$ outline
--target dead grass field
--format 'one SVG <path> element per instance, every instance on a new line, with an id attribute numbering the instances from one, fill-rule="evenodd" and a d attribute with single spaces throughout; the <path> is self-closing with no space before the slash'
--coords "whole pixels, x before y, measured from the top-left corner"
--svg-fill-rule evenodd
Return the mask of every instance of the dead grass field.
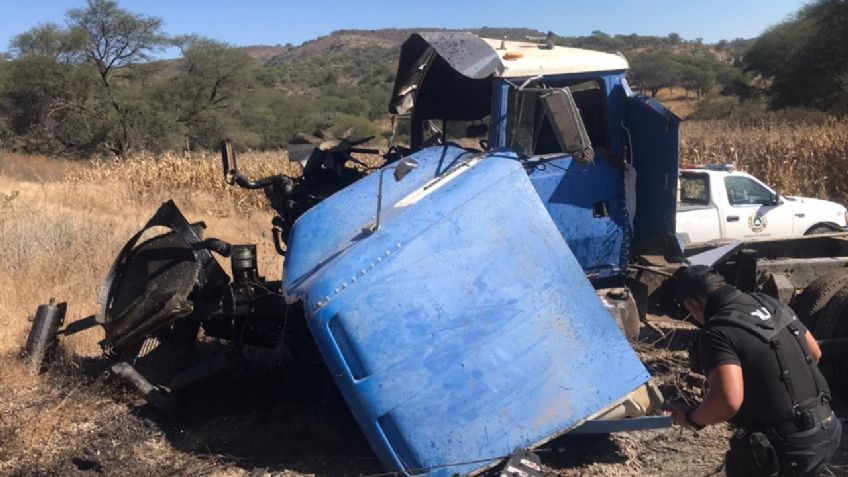
<path id="1" fill-rule="evenodd" d="M 697 111 L 698 101 L 697 94 L 693 92 L 688 92 L 682 88 L 663 88 L 659 90 L 655 99 L 661 103 L 682 119 L 686 119 Z"/>
<path id="2" fill-rule="evenodd" d="M 254 378 L 273 385 L 242 389 L 245 377 L 234 377 L 192 396 L 200 411 L 169 419 L 152 414 L 135 396 L 96 372 L 101 330 L 89 330 L 62 341 L 65 363 L 44 376 L 35 376 L 16 358 L 29 326 L 26 317 L 50 297 L 69 302 L 67 322 L 93 314 L 97 290 L 119 248 L 165 200 L 174 199 L 190 221 L 204 220 L 209 234 L 234 243 L 258 243 L 261 273 L 273 280 L 281 276 L 281 260 L 272 247 L 269 213 L 261 193 L 245 191 L 224 185 L 217 156 L 137 158 L 125 163 L 68 161 L 0 152 L 0 304 L 0 475 L 250 475 L 256 467 L 275 475 L 366 475 L 382 472 L 347 416 L 292 409 L 276 398 L 285 391 L 270 374 L 259 374 Z M 683 162 L 733 162 L 778 187 L 784 193 L 799 193 L 848 202 L 848 122 L 832 120 L 800 125 L 774 120 L 744 126 L 722 122 L 684 123 L 681 152 Z M 680 430 L 560 443 L 566 454 L 551 450 L 545 461 L 558 475 L 718 475 L 728 429 L 721 427 L 697 434 Z M 281 172 L 297 174 L 299 168 L 277 153 L 243 154 L 239 165 L 252 176 Z M 658 379 L 680 380 L 680 367 L 667 364 L 682 360 L 682 350 L 666 348 L 641 352 Z"/>
<path id="3" fill-rule="evenodd" d="M 190 221 L 203 220 L 208 224 L 208 233 L 236 243 L 258 243 L 261 273 L 272 279 L 281 277 L 281 261 L 271 245 L 270 226 L 271 213 L 262 207 L 263 195 L 224 186 L 218 157 L 198 157 L 190 160 L 178 157 L 137 158 L 123 165 L 112 162 L 72 162 L 43 157 L 0 153 L 0 262 L 0 354 L 0 475 L 68 475 L 87 465 L 76 465 L 70 459 L 108 453 L 122 465 L 110 467 L 108 475 L 151 475 L 159 471 L 174 475 L 245 475 L 243 470 L 220 464 L 218 456 L 196 457 L 173 450 L 161 430 L 133 414 L 140 403 L 113 383 L 106 385 L 86 368 L 88 359 L 98 356 L 102 330 L 95 328 L 63 340 L 62 350 L 67 360 L 60 370 L 37 378 L 16 359 L 29 326 L 27 319 L 37 305 L 52 297 L 69 303 L 67 323 L 94 313 L 96 292 L 122 244 L 143 225 L 162 202 L 173 197 Z M 258 175 L 292 166 L 276 154 L 245 155 L 243 168 Z M 86 447 L 102 438 L 119 450 Z"/>
<path id="4" fill-rule="evenodd" d="M 0 353 L 10 353 L 20 345 L 22 334 L 27 326 L 26 317 L 40 303 L 52 297 L 69 302 L 68 319 L 74 320 L 93 313 L 95 297 L 101 281 L 122 244 L 143 225 L 163 201 L 173 198 L 190 221 L 205 220 L 209 233 L 235 243 L 259 243 L 260 273 L 279 279 L 281 263 L 271 244 L 270 231 L 271 213 L 262 207 L 264 196 L 259 192 L 250 192 L 226 186 L 222 178 L 219 159 L 210 156 L 191 159 L 168 157 L 155 161 L 150 158 L 137 158 L 125 164 L 110 162 L 71 162 L 36 156 L 24 156 L 0 153 L 0 257 L 4 264 L 0 279 L 0 313 L 4 318 L 0 333 Z M 245 169 L 257 175 L 293 166 L 278 155 L 262 154 L 244 158 Z M 71 352 L 86 355 L 98 352 L 95 343 L 101 339 L 92 333 L 70 340 Z"/>
<path id="5" fill-rule="evenodd" d="M 837 201 L 848 205 L 848 118 L 840 120 L 831 118 L 813 117 L 801 123 L 783 115 L 767 115 L 756 120 L 740 121 L 694 121 L 684 123 L 681 133 L 681 162 L 696 164 L 721 163 L 733 163 L 741 170 L 751 173 L 774 187 L 783 195 L 802 195 Z"/>

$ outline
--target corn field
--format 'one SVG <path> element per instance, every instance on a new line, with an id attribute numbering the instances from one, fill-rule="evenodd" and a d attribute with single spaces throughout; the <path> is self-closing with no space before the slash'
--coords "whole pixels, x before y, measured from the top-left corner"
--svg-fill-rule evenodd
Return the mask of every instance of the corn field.
<path id="1" fill-rule="evenodd" d="M 75 184 L 110 182 L 118 181 L 132 195 L 142 200 L 165 191 L 190 195 L 192 191 L 208 193 L 232 203 L 240 210 L 245 211 L 267 208 L 267 201 L 262 193 L 228 185 L 224 179 L 220 153 L 201 153 L 188 156 L 167 153 L 159 156 L 139 154 L 124 162 L 96 160 L 89 161 L 88 167 L 75 168 L 65 176 Z M 278 174 L 284 174 L 290 177 L 299 177 L 302 173 L 301 163 L 289 161 L 285 151 L 247 153 L 239 157 L 239 168 L 244 175 L 256 179 Z M 377 155 L 367 155 L 357 154 L 357 158 L 370 167 L 382 165 L 382 158 Z"/>
<path id="2" fill-rule="evenodd" d="M 739 169 L 753 174 L 785 195 L 801 195 L 848 203 L 848 119 L 820 118 L 811 118 L 804 120 L 790 120 L 774 115 L 766 115 L 760 120 L 744 122 L 722 120 L 690 121 L 684 123 L 681 132 L 680 159 L 685 164 L 733 163 Z"/>
<path id="3" fill-rule="evenodd" d="M 752 121 L 710 120 L 684 122 L 681 129 L 680 161 L 685 164 L 733 163 L 739 169 L 753 174 L 786 195 L 803 195 L 848 203 L 848 119 L 821 118 L 816 116 L 795 120 L 767 113 L 760 119 Z M 218 155 L 209 153 L 187 157 L 176 154 L 166 154 L 161 156 L 139 155 L 124 163 L 109 161 L 91 161 L 90 167 L 76 167 L 66 176 L 74 183 L 119 181 L 136 197 L 143 198 L 162 191 L 203 191 L 231 201 L 242 210 L 255 210 L 266 206 L 265 198 L 260 194 L 227 185 L 222 178 L 221 163 Z M 239 165 L 248 176 L 258 177 L 282 173 L 292 176 L 300 176 L 301 164 L 288 161 L 284 152 L 245 153 Z M 377 156 L 364 159 L 371 167 L 380 163 Z"/>

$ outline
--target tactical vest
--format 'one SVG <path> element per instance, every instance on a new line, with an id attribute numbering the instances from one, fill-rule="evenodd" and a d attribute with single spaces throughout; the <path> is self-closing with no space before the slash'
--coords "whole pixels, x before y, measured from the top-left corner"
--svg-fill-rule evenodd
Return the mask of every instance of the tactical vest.
<path id="1" fill-rule="evenodd" d="M 799 430 L 810 429 L 815 425 L 820 412 L 811 412 L 823 405 L 828 405 L 831 398 L 827 384 L 822 375 L 817 369 L 815 361 L 808 349 L 806 337 L 802 335 L 796 316 L 790 309 L 769 296 L 759 293 L 748 294 L 756 299 L 762 306 L 748 313 L 736 310 L 723 310 L 709 319 L 703 328 L 705 330 L 716 325 L 732 325 L 746 330 L 768 345 L 773 350 L 780 372 L 780 376 L 793 407 L 794 425 Z M 784 347 L 792 345 L 787 342 L 787 335 L 780 333 L 786 328 L 795 339 L 791 341 L 799 346 L 804 357 L 816 388 L 816 396 L 799 402 L 798 397 L 800 393 L 792 379 L 791 373 L 787 367 Z"/>

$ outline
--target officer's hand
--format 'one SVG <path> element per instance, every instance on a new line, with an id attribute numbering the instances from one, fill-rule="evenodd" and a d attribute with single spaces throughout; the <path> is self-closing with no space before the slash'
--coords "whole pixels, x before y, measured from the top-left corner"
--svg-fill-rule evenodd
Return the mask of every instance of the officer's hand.
<path id="1" fill-rule="evenodd" d="M 671 411 L 672 420 L 674 424 L 685 427 L 691 427 L 686 420 L 685 411 L 683 410 Z"/>
<path id="2" fill-rule="evenodd" d="M 685 414 L 689 407 L 681 404 L 667 401 L 662 404 L 661 409 L 665 411 L 671 415 L 674 424 L 686 427 L 690 427 L 686 420 Z"/>

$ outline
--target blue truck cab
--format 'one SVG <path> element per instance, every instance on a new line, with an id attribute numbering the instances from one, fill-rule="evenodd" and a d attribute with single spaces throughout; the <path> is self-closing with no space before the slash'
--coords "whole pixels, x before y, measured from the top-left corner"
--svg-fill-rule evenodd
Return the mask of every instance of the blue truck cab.
<path id="1" fill-rule="evenodd" d="M 303 303 L 307 323 L 328 368 L 375 453 L 387 469 L 413 475 L 444 476 L 473 473 L 490 466 L 518 448 L 531 448 L 565 433 L 647 428 L 668 424 L 667 419 L 640 418 L 635 415 L 655 413 L 660 397 L 647 386 L 649 375 L 613 315 L 605 291 L 623 288 L 633 254 L 666 254 L 674 244 L 679 120 L 655 101 L 633 95 L 626 82 L 627 61 L 621 56 L 542 44 L 483 39 L 467 33 L 434 32 L 413 35 L 403 44 L 390 111 L 408 119 L 409 144 L 402 158 L 318 203 L 297 220 L 289 235 L 284 280 L 286 299 Z"/>

